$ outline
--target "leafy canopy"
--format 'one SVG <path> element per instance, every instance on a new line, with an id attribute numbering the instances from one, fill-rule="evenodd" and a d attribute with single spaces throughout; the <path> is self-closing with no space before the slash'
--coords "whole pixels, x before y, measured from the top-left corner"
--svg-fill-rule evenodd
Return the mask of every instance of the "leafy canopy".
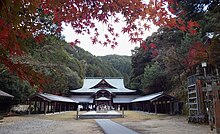
<path id="1" fill-rule="evenodd" d="M 185 31 L 189 31 L 191 33 L 195 33 L 194 27 L 199 25 L 191 20 L 186 23 L 180 18 L 171 14 L 173 10 L 172 6 L 170 6 L 171 8 L 166 9 L 166 4 L 179 6 L 174 0 L 149 0 L 149 2 L 145 3 L 139 0 L 97 0 L 93 1 L 89 0 L 58 0 L 54 1 L 48 0 L 1 0 L 0 3 L 0 61 L 10 70 L 18 75 L 22 79 L 28 80 L 32 85 L 45 83 L 44 82 L 42 74 L 36 72 L 29 66 L 13 60 L 13 57 L 21 56 L 28 52 L 27 48 L 42 41 L 44 36 L 50 34 L 59 34 L 62 30 L 61 23 L 70 24 L 72 27 L 76 34 L 94 34 L 91 41 L 93 43 L 99 43 L 103 45 L 109 45 L 113 48 L 118 45 L 117 40 L 119 33 L 115 32 L 113 25 L 117 24 L 121 19 L 126 22 L 124 26 L 122 26 L 121 32 L 129 34 L 130 40 L 132 42 L 138 42 L 143 40 L 139 37 L 144 33 L 145 30 L 150 29 L 150 27 L 147 22 L 152 22 L 158 26 L 166 26 L 180 28 Z M 95 21 L 99 21 L 105 25 L 108 32 L 105 36 L 106 40 L 102 42 L 98 40 L 99 32 L 99 28 L 96 26 Z M 28 43 L 24 41 L 33 37 L 36 43 Z M 75 45 L 81 41 L 76 40 L 70 44 Z M 116 14 L 122 14 L 123 18 L 118 18 Z"/>

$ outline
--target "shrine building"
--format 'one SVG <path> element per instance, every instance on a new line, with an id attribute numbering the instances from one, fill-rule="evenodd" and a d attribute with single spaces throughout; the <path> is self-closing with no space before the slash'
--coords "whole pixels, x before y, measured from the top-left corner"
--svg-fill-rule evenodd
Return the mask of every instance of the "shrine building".
<path id="1" fill-rule="evenodd" d="M 82 88 L 74 90 L 70 90 L 68 97 L 61 96 L 44 93 L 37 93 L 29 97 L 27 102 L 30 106 L 34 107 L 33 108 L 30 113 L 44 113 L 59 112 L 64 111 L 75 110 L 79 107 L 81 110 L 94 111 L 98 111 L 121 110 L 136 110 L 149 112 L 154 113 L 161 113 L 172 114 L 176 113 L 181 109 L 178 105 L 178 101 L 173 97 L 163 92 L 155 93 L 142 96 L 135 91 L 137 90 L 131 90 L 125 87 L 123 78 L 119 77 L 88 77 L 84 79 Z"/>
<path id="2" fill-rule="evenodd" d="M 98 106 L 103 106 L 107 107 L 111 109 L 115 109 L 117 110 L 123 107 L 126 110 L 132 109 L 131 101 L 140 96 L 136 94 L 136 90 L 132 90 L 125 88 L 123 78 L 117 77 L 104 77 L 106 78 L 98 77 L 88 77 L 84 79 L 84 80 L 82 88 L 74 90 L 70 90 L 70 98 L 77 103 L 82 106 L 82 109 L 86 110 L 87 108 L 91 109 L 95 109 Z"/>

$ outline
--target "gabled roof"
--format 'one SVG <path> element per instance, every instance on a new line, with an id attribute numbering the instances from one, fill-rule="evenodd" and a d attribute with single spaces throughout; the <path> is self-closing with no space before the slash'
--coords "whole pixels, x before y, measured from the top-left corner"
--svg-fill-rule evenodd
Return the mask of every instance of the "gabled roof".
<path id="1" fill-rule="evenodd" d="M 136 102 L 149 101 L 153 101 L 163 96 L 170 97 L 168 98 L 175 99 L 174 97 L 168 95 L 163 92 L 157 92 L 159 93 L 150 94 L 145 96 L 139 97 L 135 99 L 132 101 L 130 102 Z"/>
<path id="2" fill-rule="evenodd" d="M 1 89 L 0 91 L 0 96 L 6 97 L 10 97 L 12 98 L 15 97 L 7 93 L 2 91 Z"/>
<path id="3" fill-rule="evenodd" d="M 46 93 L 38 93 L 34 95 L 29 98 L 30 100 L 35 97 L 38 97 L 46 100 L 52 102 L 50 101 L 63 102 L 69 102 L 74 103 L 76 102 L 71 99 L 67 97 L 60 96 Z"/>
<path id="4" fill-rule="evenodd" d="M 98 88 L 91 88 L 94 87 L 104 79 L 105 81 L 113 87 L 116 87 L 114 88 L 104 88 L 110 92 L 115 93 L 127 93 L 136 92 L 135 90 L 131 90 L 126 88 L 125 89 L 124 82 L 123 78 L 118 77 L 114 77 L 110 78 L 112 77 L 107 78 L 95 77 L 91 78 L 92 77 L 88 78 L 85 78 L 83 83 L 83 87 L 79 89 L 75 90 L 71 90 L 70 92 L 79 93 L 93 93 L 98 91 L 102 89 Z"/>
<path id="5" fill-rule="evenodd" d="M 115 90 L 115 87 L 110 84 L 104 79 L 103 79 L 93 87 L 92 87 L 89 89 L 96 88 L 114 88 Z"/>

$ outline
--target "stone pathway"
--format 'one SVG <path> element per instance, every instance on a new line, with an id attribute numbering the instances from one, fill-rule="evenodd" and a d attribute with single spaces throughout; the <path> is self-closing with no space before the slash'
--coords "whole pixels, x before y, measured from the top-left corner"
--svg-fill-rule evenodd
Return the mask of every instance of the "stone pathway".
<path id="1" fill-rule="evenodd" d="M 112 121 L 109 119 L 96 119 L 96 121 L 98 124 L 103 130 L 105 134 L 138 134 L 138 133 L 121 125 Z"/>

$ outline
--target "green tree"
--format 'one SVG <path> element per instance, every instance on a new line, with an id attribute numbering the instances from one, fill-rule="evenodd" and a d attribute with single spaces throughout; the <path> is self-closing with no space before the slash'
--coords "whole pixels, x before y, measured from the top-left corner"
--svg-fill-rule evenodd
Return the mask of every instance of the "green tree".
<path id="1" fill-rule="evenodd" d="M 142 82 L 143 90 L 148 93 L 152 93 L 161 91 L 165 91 L 170 90 L 171 86 L 170 87 L 171 83 L 170 78 L 165 72 L 164 74 L 164 71 L 157 62 L 153 62 L 155 63 L 152 63 L 146 66 L 145 68 L 144 75 L 144 79 L 143 77 Z"/>

